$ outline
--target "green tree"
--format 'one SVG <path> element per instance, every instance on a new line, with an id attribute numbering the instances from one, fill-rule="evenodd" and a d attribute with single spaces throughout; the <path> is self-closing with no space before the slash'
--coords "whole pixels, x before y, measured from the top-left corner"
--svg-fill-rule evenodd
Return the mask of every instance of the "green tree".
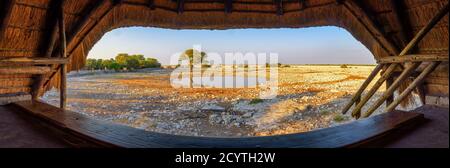
<path id="1" fill-rule="evenodd" d="M 194 65 L 199 64 L 203 67 L 203 65 L 206 61 L 204 60 L 207 58 L 207 54 L 205 52 L 201 52 L 193 49 L 189 49 L 182 53 L 179 59 L 180 64 L 182 62 L 180 61 L 188 60 L 189 71 L 190 81 L 189 87 L 192 88 L 193 86 L 193 69 Z M 203 75 L 203 71 L 201 71 L 201 78 Z"/>

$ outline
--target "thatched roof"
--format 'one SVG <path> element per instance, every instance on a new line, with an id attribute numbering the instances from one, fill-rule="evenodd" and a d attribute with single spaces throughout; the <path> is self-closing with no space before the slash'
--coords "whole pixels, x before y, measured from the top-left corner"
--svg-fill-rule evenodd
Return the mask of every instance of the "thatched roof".
<path id="1" fill-rule="evenodd" d="M 51 42 L 53 37 L 60 38 L 55 34 L 58 6 L 63 4 L 67 41 L 68 54 L 70 61 L 67 67 L 71 70 L 76 70 L 83 67 L 88 52 L 99 39 L 107 32 L 119 27 L 134 26 L 145 26 L 178 29 L 220 29 L 243 28 L 297 28 L 328 25 L 337 26 L 347 29 L 354 37 L 360 41 L 378 58 L 397 54 L 418 31 L 444 6 L 448 4 L 448 0 L 322 0 L 1 0 L 0 5 L 0 58 L 33 57 L 59 57 L 59 47 Z M 415 53 L 447 53 L 449 44 L 448 19 L 448 14 L 419 44 Z M 35 82 L 30 74 L 0 74 L 0 94 L 30 93 L 31 85 Z M 45 88 L 58 85 L 58 74 L 54 70 L 45 75 L 51 80 L 44 80 Z M 448 88 L 448 73 L 442 76 L 447 79 Z M 53 70 L 60 66 L 52 66 Z M 448 65 L 444 69 L 448 70 Z"/>

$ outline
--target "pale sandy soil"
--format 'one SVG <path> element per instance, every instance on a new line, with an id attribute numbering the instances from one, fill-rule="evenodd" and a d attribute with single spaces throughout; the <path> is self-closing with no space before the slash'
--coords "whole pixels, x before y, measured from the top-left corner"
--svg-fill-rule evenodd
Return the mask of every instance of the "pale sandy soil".
<path id="1" fill-rule="evenodd" d="M 253 104 L 249 102 L 258 97 L 259 89 L 209 89 L 171 88 L 169 77 L 171 70 L 156 70 L 149 72 L 121 73 L 104 74 L 70 77 L 68 90 L 68 109 L 96 118 L 151 131 L 181 135 L 234 137 L 249 136 L 263 136 L 295 133 L 324 128 L 352 121 L 351 117 L 339 113 L 344 105 L 350 100 L 351 94 L 355 92 L 375 66 L 351 66 L 347 68 L 341 68 L 337 66 L 294 66 L 279 69 L 279 92 L 276 98 Z M 53 90 L 46 93 L 42 99 L 51 104 L 58 105 L 58 93 Z M 370 102 L 374 102 L 385 88 L 384 85 Z M 386 105 L 382 105 L 375 114 L 381 113 Z"/>

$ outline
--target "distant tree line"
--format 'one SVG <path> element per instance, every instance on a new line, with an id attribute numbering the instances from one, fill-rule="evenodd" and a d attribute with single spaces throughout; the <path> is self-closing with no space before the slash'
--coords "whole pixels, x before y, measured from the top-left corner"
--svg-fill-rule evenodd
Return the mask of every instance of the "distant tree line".
<path id="1" fill-rule="evenodd" d="M 122 70 L 131 70 L 149 68 L 157 68 L 161 67 L 161 65 L 156 58 L 146 58 L 142 55 L 129 55 L 125 53 L 121 53 L 123 54 L 119 54 L 113 59 L 114 58 L 108 59 L 87 59 L 86 65 L 85 68 L 89 70 L 117 70 L 115 71 Z"/>

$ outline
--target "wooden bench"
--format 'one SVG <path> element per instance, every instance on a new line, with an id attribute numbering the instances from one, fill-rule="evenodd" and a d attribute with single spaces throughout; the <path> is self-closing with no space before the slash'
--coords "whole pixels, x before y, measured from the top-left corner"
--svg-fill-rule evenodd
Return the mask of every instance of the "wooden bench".
<path id="1" fill-rule="evenodd" d="M 60 109 L 56 107 L 43 103 L 37 102 L 34 104 L 30 101 L 25 101 L 12 104 L 8 106 L 16 111 L 28 116 L 33 122 L 43 126 L 67 142 L 76 147 L 114 147 L 137 148 L 168 148 L 172 147 L 179 148 L 260 148 L 296 148 L 300 147 L 315 148 L 363 147 L 389 135 L 394 135 L 406 128 L 410 128 L 420 123 L 424 120 L 423 114 L 397 111 L 383 114 L 366 119 L 335 127 L 302 133 L 276 136 L 235 138 L 220 138 L 198 137 L 182 136 L 151 132 L 126 126 L 115 124 L 109 122 L 96 120 L 75 112 Z"/>

